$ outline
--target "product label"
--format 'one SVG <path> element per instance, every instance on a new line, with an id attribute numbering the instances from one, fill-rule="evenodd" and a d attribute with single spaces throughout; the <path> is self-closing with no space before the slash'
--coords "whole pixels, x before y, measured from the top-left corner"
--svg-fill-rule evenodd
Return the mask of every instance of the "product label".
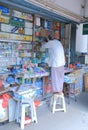
<path id="1" fill-rule="evenodd" d="M 13 26 L 24 27 L 25 25 L 25 23 L 23 19 L 17 18 L 13 17 L 15 18 L 11 18 L 10 20 L 10 24 Z"/>
<path id="2" fill-rule="evenodd" d="M 0 4 L 0 9 L 3 15 L 4 14 L 10 14 L 10 9 L 1 5 Z"/>

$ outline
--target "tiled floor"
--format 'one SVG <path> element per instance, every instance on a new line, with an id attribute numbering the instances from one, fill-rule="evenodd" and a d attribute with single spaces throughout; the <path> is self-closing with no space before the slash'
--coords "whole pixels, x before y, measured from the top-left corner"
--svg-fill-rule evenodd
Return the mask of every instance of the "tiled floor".
<path id="1" fill-rule="evenodd" d="M 67 98 L 66 101 L 66 105 L 67 111 L 66 113 L 62 112 L 57 112 L 54 114 L 52 114 L 49 108 L 47 103 L 45 103 L 41 106 L 37 108 L 38 123 L 37 124 L 35 123 L 31 123 L 30 125 L 26 125 L 24 129 L 25 130 L 88 130 L 88 93 L 82 93 L 78 98 L 76 103 L 73 99 L 70 100 L 70 104 L 67 103 Z M 15 123 L 16 122 L 12 122 L 8 123 L 4 125 L 0 126 L 0 130 L 20 130 L 20 128 L 19 124 Z"/>

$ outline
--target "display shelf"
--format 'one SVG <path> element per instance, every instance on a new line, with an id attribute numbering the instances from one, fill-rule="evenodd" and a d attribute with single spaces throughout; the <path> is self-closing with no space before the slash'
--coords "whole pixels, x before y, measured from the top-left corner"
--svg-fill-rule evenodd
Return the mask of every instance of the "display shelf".
<path id="1" fill-rule="evenodd" d="M 48 61 L 48 54 L 47 50 L 43 51 L 41 51 L 41 50 L 37 43 L 40 41 L 43 42 L 44 38 L 44 37 L 48 37 L 48 35 L 53 35 L 57 30 L 60 34 L 60 26 L 55 26 L 54 28 L 53 21 L 47 18 L 44 18 L 39 16 L 35 22 L 35 20 L 37 16 L 34 17 L 32 14 L 30 14 L 23 12 L 17 11 L 13 9 L 11 9 L 11 14 L 8 16 L 7 17 L 9 18 L 9 22 L 7 23 L 1 22 L 0 25 L 0 42 L 4 43 L 7 47 L 8 44 L 8 47 L 11 46 L 9 50 L 7 50 L 9 55 L 8 56 L 8 58 L 6 56 L 7 55 L 4 49 L 4 57 L 2 54 L 2 58 L 5 59 L 5 64 L 2 59 L 3 65 L 7 64 L 6 65 L 5 68 L 6 68 L 11 65 L 12 66 L 15 68 L 17 66 L 22 65 L 22 70 L 25 65 L 27 65 L 31 60 L 35 65 L 36 66 L 42 66 L 42 68 L 45 68 Z M 43 79 L 43 97 L 45 93 L 44 91 L 45 91 L 44 89 L 45 77 L 49 76 L 49 74 L 48 72 L 44 74 L 31 75 L 31 71 L 30 73 L 29 71 L 30 75 L 26 78 L 31 79 L 32 79 L 33 84 L 35 84 L 35 80 L 38 78 Z M 15 76 L 15 78 L 20 78 L 21 76 L 24 80 L 23 74 L 21 75 L 17 73 Z M 6 59 L 11 58 L 11 60 L 13 60 L 13 57 L 16 58 L 15 61 L 12 61 L 10 62 L 10 60 L 6 61 L 8 60 Z M 37 41 L 36 43 L 32 43 L 35 41 Z M 10 28 L 8 32 L 8 30 L 9 26 Z M 19 29 L 23 28 L 22 29 L 22 30 Z M 4 26 L 7 25 L 6 27 Z M 2 15 L 4 15 L 3 13 Z M 10 53 L 9 51 L 10 49 Z M 60 38 L 60 35 L 59 36 Z M 36 39 L 38 40 L 35 40 Z M 22 55 L 23 54 L 25 55 Z M 23 81 L 22 82 L 23 84 Z"/>
<path id="2" fill-rule="evenodd" d="M 8 8 L 3 6 L 0 6 L 1 7 L 0 10 L 1 8 L 0 23 L 0 38 L 3 39 L 15 40 L 26 41 L 32 41 L 33 39 L 33 15 L 26 13 L 21 12 L 11 9 Z M 9 11 L 9 15 L 5 15 L 8 14 Z M 6 12 L 5 11 L 6 9 Z M 13 13 L 10 13 L 11 12 Z"/>
<path id="3" fill-rule="evenodd" d="M 6 40 L 4 38 L 4 40 L 0 40 L 0 60 L 2 61 L 0 65 L 0 67 L 8 67 L 9 65 L 13 65 L 18 63 L 18 61 L 20 65 L 20 61 L 17 60 L 21 60 L 19 58 L 19 51 L 18 47 L 19 47 L 21 41 Z"/>
<path id="4" fill-rule="evenodd" d="M 61 40 L 61 23 L 59 21 L 55 21 L 51 19 L 45 18 L 44 18 L 41 16 L 36 16 L 35 14 L 35 18 L 34 22 L 35 20 L 34 25 L 34 41 L 36 42 L 40 42 L 38 41 L 43 42 L 45 37 L 49 37 L 47 36 L 50 35 L 60 40 Z"/>
<path id="5" fill-rule="evenodd" d="M 8 40 L 2 39 L 0 41 L 0 60 L 2 61 L 0 65 L 0 68 L 2 71 L 3 67 L 6 68 L 11 65 L 22 65 L 24 62 L 29 61 L 30 61 L 33 54 L 31 53 L 33 53 L 32 50 L 32 44 L 33 43 L 24 41 L 20 41 L 14 40 L 16 41 L 12 40 Z"/>
<path id="6" fill-rule="evenodd" d="M 12 34 L 11 33 L 12 32 L 1 31 L 2 33 L 6 33 L 10 34 Z M 12 33 L 13 34 L 15 34 L 19 35 L 22 33 Z M 29 35 L 27 34 L 22 34 L 23 36 L 27 36 Z M 28 36 L 32 36 L 32 34 L 31 34 Z"/>
<path id="7" fill-rule="evenodd" d="M 12 42 L 17 43 L 21 43 L 23 41 L 16 40 L 4 39 L 0 39 L 0 42 L 9 42 L 14 43 Z M 28 43 L 29 43 L 29 42 L 28 41 Z"/>
<path id="8" fill-rule="evenodd" d="M 35 14 L 35 20 L 34 24 L 35 22 L 34 27 L 34 41 L 38 42 L 39 40 L 41 42 L 45 40 L 43 39 L 49 35 L 53 35 L 53 24 L 52 20 L 51 20 L 47 18 L 47 19 L 40 16 L 36 16 Z"/>

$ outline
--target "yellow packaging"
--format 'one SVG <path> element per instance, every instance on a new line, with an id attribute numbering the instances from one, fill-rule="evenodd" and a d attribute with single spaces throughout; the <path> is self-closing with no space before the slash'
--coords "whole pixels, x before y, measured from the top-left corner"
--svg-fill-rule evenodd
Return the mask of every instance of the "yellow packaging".
<path id="1" fill-rule="evenodd" d="M 32 36 L 25 36 L 25 40 L 28 41 L 32 41 Z"/>

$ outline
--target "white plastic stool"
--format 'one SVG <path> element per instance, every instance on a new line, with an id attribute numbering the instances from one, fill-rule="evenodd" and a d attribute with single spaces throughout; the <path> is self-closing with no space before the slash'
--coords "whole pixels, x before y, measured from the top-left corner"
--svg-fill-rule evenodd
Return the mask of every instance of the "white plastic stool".
<path id="1" fill-rule="evenodd" d="M 53 96 L 52 96 L 50 105 L 52 108 L 52 112 L 55 113 L 57 111 L 62 111 L 66 112 L 66 108 L 65 101 L 64 94 L 53 94 Z M 57 109 L 57 107 L 58 107 L 58 108 Z"/>
<path id="2" fill-rule="evenodd" d="M 17 103 L 17 107 L 16 120 L 19 124 L 20 123 L 21 130 L 22 129 L 24 129 L 24 125 L 29 123 L 29 121 L 30 120 L 25 120 L 25 116 L 26 108 L 28 108 L 30 112 L 31 117 L 31 121 L 30 122 L 34 122 L 37 123 L 37 117 L 36 110 L 35 106 L 34 101 L 33 99 L 30 99 L 29 102 L 25 103 L 27 102 L 22 102 L 18 101 Z"/>
<path id="3" fill-rule="evenodd" d="M 22 103 L 21 108 L 21 119 L 20 123 L 21 129 L 24 129 L 24 125 L 28 123 L 30 121 L 26 121 L 25 118 L 25 111 L 27 107 L 29 107 L 31 115 L 31 121 L 37 123 L 37 119 L 36 110 L 35 106 L 34 101 L 30 101 L 30 102 L 26 104 L 24 103 Z"/>

